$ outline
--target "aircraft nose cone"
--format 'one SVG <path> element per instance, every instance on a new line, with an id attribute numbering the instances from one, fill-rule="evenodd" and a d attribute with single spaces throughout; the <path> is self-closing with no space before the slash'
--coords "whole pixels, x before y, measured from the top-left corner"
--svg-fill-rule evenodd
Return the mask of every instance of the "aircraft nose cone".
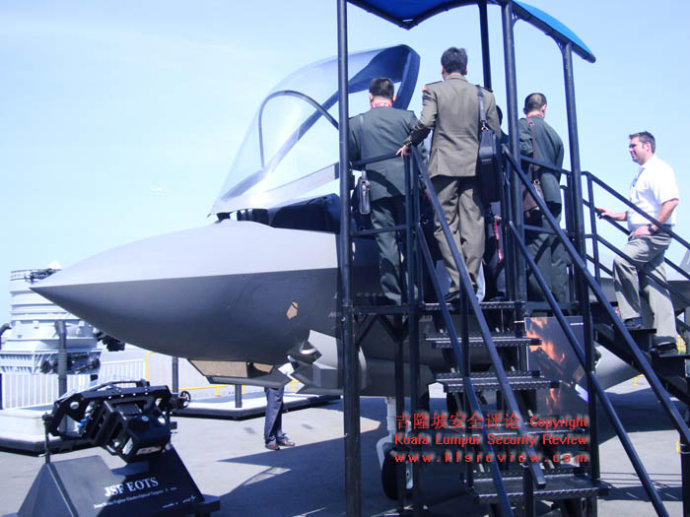
<path id="1" fill-rule="evenodd" d="M 330 313 L 334 304 L 336 256 L 333 235 L 279 230 L 249 222 L 226 221 L 201 228 L 154 237 L 109 250 L 52 275 L 31 288 L 106 333 L 123 341 L 171 355 L 185 357 L 212 358 L 237 356 L 244 360 L 254 348 L 253 359 L 258 362 L 285 361 L 282 340 L 288 340 L 291 347 L 313 322 L 307 323 L 306 310 L 313 303 L 320 315 Z M 315 282 L 320 288 L 314 293 Z"/>

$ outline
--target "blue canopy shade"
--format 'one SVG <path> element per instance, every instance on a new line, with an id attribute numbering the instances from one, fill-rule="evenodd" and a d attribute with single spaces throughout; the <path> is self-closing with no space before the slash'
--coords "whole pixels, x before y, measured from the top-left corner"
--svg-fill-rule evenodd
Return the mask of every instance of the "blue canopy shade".
<path id="1" fill-rule="evenodd" d="M 348 0 L 351 4 L 356 5 L 403 28 L 409 29 L 419 24 L 430 17 L 453 8 L 469 5 L 477 5 L 482 0 Z M 589 62 L 595 62 L 595 57 L 582 40 L 562 23 L 543 11 L 534 7 L 518 1 L 513 1 L 513 11 L 516 16 L 536 27 L 562 44 L 571 43 L 575 53 Z M 487 0 L 487 3 L 502 5 L 508 0 Z"/>

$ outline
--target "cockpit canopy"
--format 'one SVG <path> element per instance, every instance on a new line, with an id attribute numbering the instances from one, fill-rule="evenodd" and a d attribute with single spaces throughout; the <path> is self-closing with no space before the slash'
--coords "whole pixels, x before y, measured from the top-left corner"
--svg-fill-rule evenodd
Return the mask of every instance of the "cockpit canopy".
<path id="1" fill-rule="evenodd" d="M 279 83 L 263 101 L 232 166 L 221 192 L 212 209 L 212 214 L 225 214 L 243 209 L 270 208 L 305 198 L 338 192 L 338 90 L 337 58 L 331 58 L 302 68 Z M 371 79 L 378 77 L 390 77 L 396 84 L 396 107 L 406 108 L 414 91 L 419 69 L 419 55 L 410 48 L 402 45 L 385 49 L 360 52 L 348 56 L 350 113 L 358 113 L 368 108 L 368 98 L 365 94 Z"/>

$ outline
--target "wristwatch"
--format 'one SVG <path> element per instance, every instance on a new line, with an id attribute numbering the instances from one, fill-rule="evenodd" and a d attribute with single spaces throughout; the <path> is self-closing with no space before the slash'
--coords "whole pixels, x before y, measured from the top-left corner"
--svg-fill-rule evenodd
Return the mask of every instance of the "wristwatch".
<path id="1" fill-rule="evenodd" d="M 651 223 L 647 225 L 649 233 L 652 234 L 656 233 L 654 232 L 656 231 L 651 228 L 653 228 Z"/>

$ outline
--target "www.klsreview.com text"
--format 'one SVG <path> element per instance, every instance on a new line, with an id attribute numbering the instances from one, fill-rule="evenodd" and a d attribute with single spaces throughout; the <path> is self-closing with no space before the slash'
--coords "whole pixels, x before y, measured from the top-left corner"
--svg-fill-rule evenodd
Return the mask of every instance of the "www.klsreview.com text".
<path id="1" fill-rule="evenodd" d="M 538 453 L 527 454 L 522 452 L 486 453 L 479 452 L 475 453 L 458 451 L 445 451 L 441 454 L 431 453 L 407 453 L 391 451 L 392 456 L 395 462 L 402 463 L 406 462 L 415 463 L 489 463 L 495 462 L 500 464 L 511 463 L 538 463 L 550 461 L 554 463 L 587 463 L 589 460 L 589 455 L 582 453 L 575 454 L 568 453 L 549 455 Z"/>

